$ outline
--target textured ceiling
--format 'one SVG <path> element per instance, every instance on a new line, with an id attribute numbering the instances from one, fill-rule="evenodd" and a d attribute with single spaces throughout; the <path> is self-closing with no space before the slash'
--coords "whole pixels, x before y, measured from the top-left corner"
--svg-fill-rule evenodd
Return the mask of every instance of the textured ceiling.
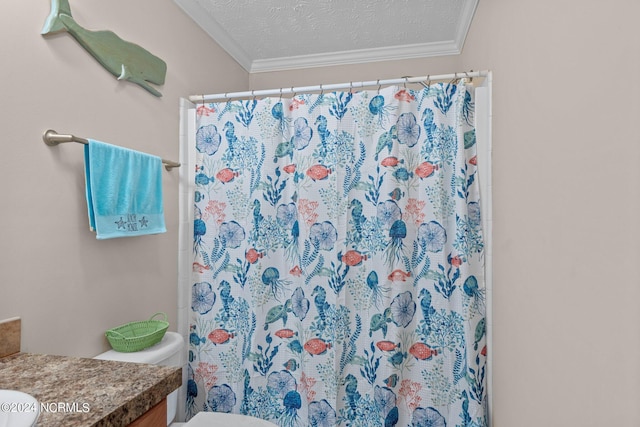
<path id="1" fill-rule="evenodd" d="M 256 72 L 412 58 L 460 53 L 477 4 L 479 0 L 174 0 L 186 13 L 242 66 L 249 72 Z"/>

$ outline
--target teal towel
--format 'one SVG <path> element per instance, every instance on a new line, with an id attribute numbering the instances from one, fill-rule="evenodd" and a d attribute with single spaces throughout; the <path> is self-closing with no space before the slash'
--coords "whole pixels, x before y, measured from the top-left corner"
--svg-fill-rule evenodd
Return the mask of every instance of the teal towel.
<path id="1" fill-rule="evenodd" d="M 166 231 L 164 219 L 162 191 L 162 160 L 158 157 L 94 140 L 90 140 L 85 147 L 85 170 L 86 194 L 90 226 L 91 230 L 96 232 L 96 239 L 104 239 L 162 233 Z"/>

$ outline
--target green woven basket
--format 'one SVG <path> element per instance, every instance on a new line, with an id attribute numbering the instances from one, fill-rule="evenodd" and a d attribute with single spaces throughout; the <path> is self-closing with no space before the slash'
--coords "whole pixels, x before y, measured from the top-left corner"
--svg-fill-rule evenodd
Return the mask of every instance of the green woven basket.
<path id="1" fill-rule="evenodd" d="M 161 312 L 157 312 L 147 321 L 143 321 L 131 322 L 106 331 L 105 334 L 112 348 L 117 351 L 122 352 L 136 352 L 152 346 L 161 341 L 168 328 L 167 315 Z M 165 320 L 153 320 L 157 315 L 162 315 Z"/>

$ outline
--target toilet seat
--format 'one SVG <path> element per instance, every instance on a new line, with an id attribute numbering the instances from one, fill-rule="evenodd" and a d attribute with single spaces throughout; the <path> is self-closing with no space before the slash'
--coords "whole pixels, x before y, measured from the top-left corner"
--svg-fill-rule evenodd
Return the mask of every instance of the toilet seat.
<path id="1" fill-rule="evenodd" d="M 209 427 L 218 425 L 222 426 L 223 425 L 237 427 L 277 427 L 277 425 L 265 420 L 259 418 L 238 414 L 214 412 L 200 412 L 184 425 L 184 427 Z"/>

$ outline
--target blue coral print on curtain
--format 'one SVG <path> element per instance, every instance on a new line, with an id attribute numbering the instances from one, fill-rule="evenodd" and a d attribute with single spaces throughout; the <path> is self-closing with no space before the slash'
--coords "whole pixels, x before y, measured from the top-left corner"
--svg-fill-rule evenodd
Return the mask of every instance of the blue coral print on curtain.
<path id="1" fill-rule="evenodd" d="M 237 412 L 269 420 L 281 426 L 417 426 L 423 427 L 486 426 L 486 364 L 483 253 L 475 148 L 473 89 L 461 82 L 435 85 L 416 91 L 396 86 L 373 91 L 297 95 L 291 99 L 270 98 L 201 105 L 197 108 L 197 154 L 187 409 L 189 418 L 199 411 Z"/>

